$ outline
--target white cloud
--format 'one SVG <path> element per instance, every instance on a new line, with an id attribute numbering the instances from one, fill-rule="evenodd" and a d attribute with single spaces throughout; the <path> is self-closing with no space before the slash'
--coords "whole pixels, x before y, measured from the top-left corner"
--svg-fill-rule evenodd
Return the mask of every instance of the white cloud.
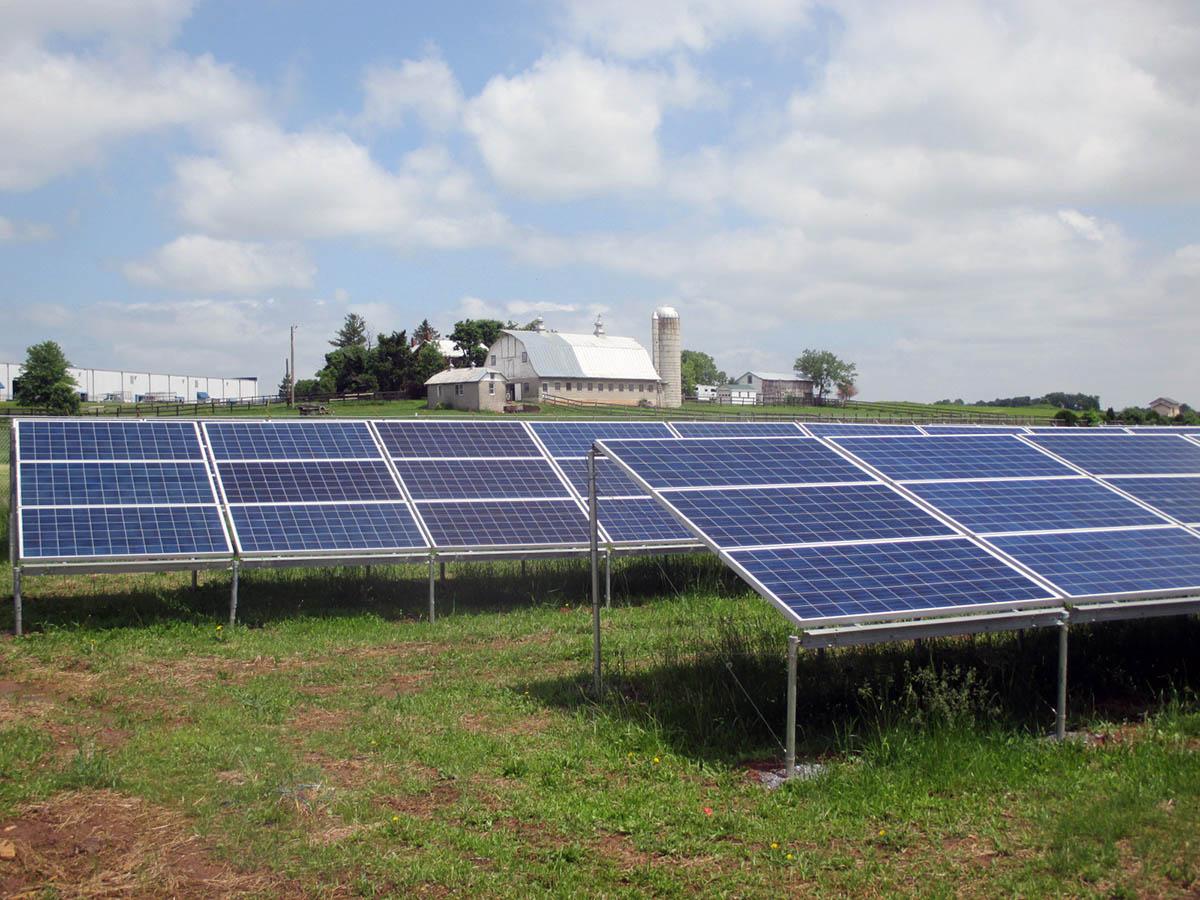
<path id="1" fill-rule="evenodd" d="M 219 293 L 253 294 L 276 288 L 301 289 L 311 287 L 317 270 L 301 247 L 291 243 L 266 244 L 215 239 L 204 235 L 193 234 L 181 236 L 160 249 L 147 260 L 128 263 L 123 268 L 124 275 L 133 283 L 196 294 Z"/>
<path id="2" fill-rule="evenodd" d="M 399 67 L 375 66 L 368 69 L 363 80 L 364 100 L 363 121 L 370 126 L 393 127 L 401 125 L 410 114 L 416 114 L 427 127 L 437 130 L 447 130 L 457 124 L 463 105 L 463 96 L 455 76 L 443 60 L 434 55 L 418 60 L 406 60 Z"/>
<path id="3" fill-rule="evenodd" d="M 79 38 L 99 36 L 111 39 L 163 42 L 169 39 L 192 11 L 193 0 L 61 0 L 5 0 L 3 11 L 3 27 L 0 31 L 0 43 L 37 41 L 51 35 Z"/>
<path id="4" fill-rule="evenodd" d="M 677 50 L 704 51 L 725 40 L 746 35 L 776 41 L 806 22 L 813 3 L 808 0 L 640 0 L 566 0 L 564 10 L 568 32 L 577 38 L 586 40 L 610 52 L 627 57 L 643 57 Z"/>
<path id="5" fill-rule="evenodd" d="M 477 141 L 482 157 L 494 177 L 509 190 L 537 198 L 567 199 L 606 192 L 650 187 L 660 180 L 661 168 L 658 131 L 666 105 L 692 105 L 712 95 L 710 89 L 686 66 L 678 66 L 673 74 L 633 69 L 597 60 L 575 52 L 540 59 L 532 68 L 516 76 L 495 76 L 468 105 L 464 124 Z"/>
<path id="6" fill-rule="evenodd" d="M 50 226 L 45 224 L 14 221 L 0 215 L 0 243 L 8 242 L 48 240 L 54 236 L 54 229 Z"/>
<path id="7" fill-rule="evenodd" d="M 287 132 L 262 123 L 237 125 L 221 134 L 215 155 L 182 159 L 176 164 L 174 193 L 181 217 L 192 226 L 209 234 L 245 238 L 294 239 L 348 237 L 372 238 L 398 247 L 456 248 L 497 241 L 507 228 L 505 222 L 462 169 L 440 148 L 425 148 L 408 154 L 394 173 L 377 164 L 366 147 L 342 132 L 316 131 Z"/>

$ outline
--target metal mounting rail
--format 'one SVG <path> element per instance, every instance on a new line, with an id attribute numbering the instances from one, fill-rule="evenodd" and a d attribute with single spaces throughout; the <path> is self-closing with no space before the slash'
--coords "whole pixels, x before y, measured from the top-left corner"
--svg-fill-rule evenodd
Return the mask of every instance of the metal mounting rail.
<path id="1" fill-rule="evenodd" d="M 800 645 L 807 649 L 828 648 L 874 644 L 905 640 L 984 633 L 1059 625 L 1068 621 L 1071 615 L 1065 607 L 1054 607 L 1046 609 L 1029 610 L 901 623 L 892 622 L 813 629 L 800 636 Z"/>

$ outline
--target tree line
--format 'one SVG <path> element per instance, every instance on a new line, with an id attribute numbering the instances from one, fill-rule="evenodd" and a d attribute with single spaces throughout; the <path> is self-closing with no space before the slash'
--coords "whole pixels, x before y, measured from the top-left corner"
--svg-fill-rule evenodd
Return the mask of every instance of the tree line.
<path id="1" fill-rule="evenodd" d="M 1047 405 L 1076 412 L 1097 411 L 1101 409 L 1099 396 L 1080 393 L 1050 392 L 1039 397 L 1023 396 L 1000 398 L 988 401 L 975 401 L 970 405 L 978 407 L 1005 407 L 1018 408 Z M 962 399 L 943 399 L 935 403 L 950 405 L 966 405 Z"/>

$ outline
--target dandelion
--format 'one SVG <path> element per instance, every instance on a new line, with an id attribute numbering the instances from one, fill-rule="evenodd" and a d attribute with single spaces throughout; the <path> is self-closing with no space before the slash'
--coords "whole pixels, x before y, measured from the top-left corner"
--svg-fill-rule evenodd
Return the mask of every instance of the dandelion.
<path id="1" fill-rule="evenodd" d="M 790 861 L 794 859 L 793 854 L 789 852 L 789 853 L 786 854 L 786 859 Z"/>
<path id="2" fill-rule="evenodd" d="M 774 850 L 779 849 L 779 845 L 778 842 L 772 842 L 770 845 L 771 849 Z"/>
<path id="3" fill-rule="evenodd" d="M 223 629 L 223 626 L 219 624 L 216 627 L 216 631 L 220 633 Z"/>
<path id="4" fill-rule="evenodd" d="M 878 831 L 878 835 L 883 838 L 886 834 L 886 830 L 882 829 Z"/>
<path id="5" fill-rule="evenodd" d="M 658 765 L 660 762 L 660 758 L 657 756 L 655 756 L 652 761 L 654 765 Z"/>
<path id="6" fill-rule="evenodd" d="M 400 820 L 398 815 L 393 815 L 390 820 L 394 823 L 398 823 Z"/>

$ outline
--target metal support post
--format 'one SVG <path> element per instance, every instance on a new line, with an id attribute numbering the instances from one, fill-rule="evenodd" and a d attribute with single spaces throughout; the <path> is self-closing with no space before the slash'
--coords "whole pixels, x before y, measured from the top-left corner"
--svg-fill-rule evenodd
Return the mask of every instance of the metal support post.
<path id="1" fill-rule="evenodd" d="M 23 635 L 22 608 L 21 577 L 21 569 L 18 567 L 13 567 L 13 574 L 14 625 L 14 634 L 19 637 Z"/>
<path id="2" fill-rule="evenodd" d="M 1059 652 L 1055 735 L 1057 740 L 1061 741 L 1065 739 L 1066 729 L 1068 639 L 1068 624 L 1064 619 L 1059 626 Z"/>
<path id="3" fill-rule="evenodd" d="M 787 688 L 787 702 L 785 740 L 785 778 L 792 778 L 795 772 L 796 756 L 796 724 L 798 651 L 800 640 L 798 636 L 792 634 L 788 639 L 787 662 L 788 683 Z"/>
<path id="4" fill-rule="evenodd" d="M 611 610 L 611 550 L 605 550 L 605 610 Z"/>
<path id="5" fill-rule="evenodd" d="M 196 590 L 198 586 L 198 570 L 192 570 L 191 575 L 191 586 L 193 590 Z"/>
<path id="6" fill-rule="evenodd" d="M 593 629 L 593 678 L 595 695 L 599 698 L 602 691 L 601 625 L 599 573 L 599 555 L 596 468 L 596 452 L 594 448 L 589 451 L 587 459 L 588 467 L 589 526 Z"/>
<path id="7" fill-rule="evenodd" d="M 231 590 L 229 619 L 229 623 L 231 627 L 236 623 L 237 610 L 238 606 L 239 577 L 239 565 L 236 559 L 232 564 Z"/>
<path id="8" fill-rule="evenodd" d="M 435 580 L 435 559 L 432 554 L 429 559 L 429 620 L 432 625 L 436 620 Z"/>

